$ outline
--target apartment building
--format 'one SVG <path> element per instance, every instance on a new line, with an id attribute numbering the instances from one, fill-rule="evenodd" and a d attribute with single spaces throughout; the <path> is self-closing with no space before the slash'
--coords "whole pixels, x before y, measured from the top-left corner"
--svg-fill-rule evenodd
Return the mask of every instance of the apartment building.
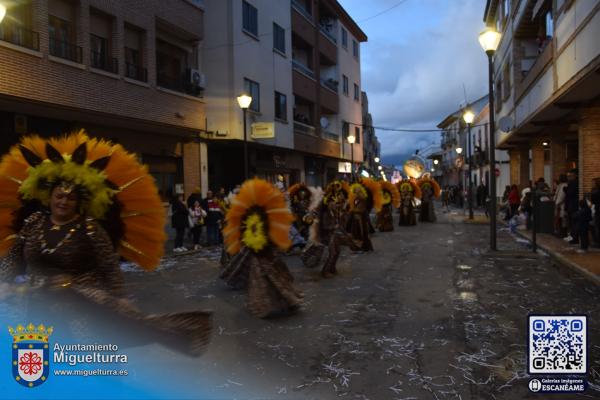
<path id="1" fill-rule="evenodd" d="M 592 179 L 600 175 L 600 50 L 600 0 L 487 0 L 484 15 L 484 22 L 502 33 L 501 42 L 494 58 L 495 110 L 496 121 L 502 120 L 504 124 L 498 124 L 498 147 L 509 150 L 510 158 L 511 182 L 524 187 L 532 180 L 544 177 L 549 181 L 573 168 L 579 169 L 579 186 L 581 195 L 590 192 L 592 185 Z"/>
<path id="2" fill-rule="evenodd" d="M 293 122 L 294 138 L 294 148 L 302 157 L 304 166 L 299 178 L 311 185 L 322 185 L 342 174 L 348 175 L 351 171 L 346 164 L 354 160 L 354 171 L 363 161 L 363 140 L 361 96 L 360 44 L 367 41 L 366 35 L 336 0 L 292 0 L 292 76 L 294 100 Z M 356 143 L 350 144 L 347 140 L 349 136 L 354 136 Z"/>
<path id="3" fill-rule="evenodd" d="M 462 148 L 461 132 L 466 128 L 462 116 L 462 111 L 458 110 L 445 117 L 436 127 L 442 130 L 440 143 L 441 151 L 437 159 L 439 160 L 438 168 L 441 172 L 441 178 L 440 185 L 445 186 L 453 186 L 462 184 L 462 172 L 464 164 L 464 159 L 462 153 Z M 456 151 L 460 147 L 461 155 Z"/>
<path id="4" fill-rule="evenodd" d="M 48 136 L 83 128 L 92 136 L 102 137 L 122 144 L 141 158 L 157 181 L 162 196 L 167 199 L 176 192 L 189 192 L 201 183 L 203 155 L 196 138 L 205 125 L 204 104 L 202 97 L 203 76 L 198 69 L 201 60 L 200 45 L 203 39 L 203 1 L 168 0 L 20 0 L 8 2 L 7 13 L 0 26 L 0 152 L 4 153 L 24 135 L 32 133 Z"/>

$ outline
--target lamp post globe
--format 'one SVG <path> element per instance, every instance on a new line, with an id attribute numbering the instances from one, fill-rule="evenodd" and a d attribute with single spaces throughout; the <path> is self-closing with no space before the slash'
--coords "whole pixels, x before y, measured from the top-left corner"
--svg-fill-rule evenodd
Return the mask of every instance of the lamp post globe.
<path id="1" fill-rule="evenodd" d="M 377 164 L 378 163 L 380 162 L 380 158 L 379 157 L 375 157 L 374 160 Z"/>
<path id="2" fill-rule="evenodd" d="M 248 152 L 247 143 L 247 110 L 252 102 L 252 98 L 248 93 L 242 92 L 237 98 L 238 105 L 242 108 L 243 112 L 243 132 L 244 138 L 243 143 L 244 165 L 244 178 L 246 181 L 249 177 Z"/>
<path id="3" fill-rule="evenodd" d="M 5 16 L 6 12 L 6 8 L 1 2 L 0 4 L 0 24 Z"/>
<path id="4" fill-rule="evenodd" d="M 351 152 L 351 178 L 353 182 L 354 180 L 354 144 L 356 140 L 356 137 L 353 135 L 349 135 L 347 138 L 348 143 L 350 144 Z"/>
<path id="5" fill-rule="evenodd" d="M 458 155 L 462 154 L 463 150 L 462 147 L 457 147 L 456 150 L 457 154 L 460 154 Z"/>

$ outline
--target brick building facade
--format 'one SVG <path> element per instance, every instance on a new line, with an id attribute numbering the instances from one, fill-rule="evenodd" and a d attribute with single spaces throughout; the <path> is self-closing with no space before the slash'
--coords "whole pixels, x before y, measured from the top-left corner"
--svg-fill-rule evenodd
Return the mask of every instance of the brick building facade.
<path id="1" fill-rule="evenodd" d="M 102 137 L 121 143 L 131 151 L 137 153 L 155 177 L 165 200 L 177 189 L 189 192 L 202 181 L 202 145 L 194 140 L 205 123 L 204 108 L 200 83 L 193 81 L 201 58 L 201 42 L 203 38 L 203 10 L 200 3 L 183 0 L 30 0 L 9 8 L 0 28 L 0 151 L 4 153 L 25 134 L 53 135 L 80 128 L 86 129 L 90 135 Z"/>

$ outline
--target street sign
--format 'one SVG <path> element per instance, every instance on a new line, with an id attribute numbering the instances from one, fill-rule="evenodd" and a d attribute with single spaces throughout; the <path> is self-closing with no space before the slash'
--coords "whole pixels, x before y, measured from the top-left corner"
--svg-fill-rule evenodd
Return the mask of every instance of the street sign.
<path id="1" fill-rule="evenodd" d="M 274 133 L 274 122 L 255 122 L 257 123 L 252 123 L 251 128 L 251 138 L 255 139 L 259 139 L 274 138 L 275 134 Z"/>

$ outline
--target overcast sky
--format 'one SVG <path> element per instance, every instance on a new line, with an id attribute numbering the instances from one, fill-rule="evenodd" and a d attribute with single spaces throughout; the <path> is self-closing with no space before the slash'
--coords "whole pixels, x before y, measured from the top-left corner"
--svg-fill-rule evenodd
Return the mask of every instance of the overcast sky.
<path id="1" fill-rule="evenodd" d="M 375 126 L 416 129 L 436 129 L 436 125 L 464 102 L 466 92 L 468 100 L 472 101 L 487 93 L 487 58 L 477 41 L 478 34 L 483 28 L 484 0 L 338 0 L 368 36 L 368 41 L 361 46 L 362 89 L 368 93 L 370 111 L 373 116 Z M 439 133 L 403 133 L 378 130 L 377 135 L 382 144 L 383 163 L 398 165 L 411 153 L 434 142 L 439 144 Z"/>

